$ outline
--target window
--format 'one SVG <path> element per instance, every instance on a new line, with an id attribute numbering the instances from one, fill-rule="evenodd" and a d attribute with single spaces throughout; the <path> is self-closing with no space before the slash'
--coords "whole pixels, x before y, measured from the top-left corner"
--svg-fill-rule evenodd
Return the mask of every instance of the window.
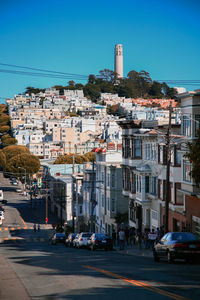
<path id="1" fill-rule="evenodd" d="M 184 135 L 189 137 L 190 135 L 191 137 L 191 116 L 183 116 L 182 123 L 183 136 Z"/>
<path id="2" fill-rule="evenodd" d="M 82 205 L 80 205 L 79 208 L 79 213 L 82 214 Z"/>
<path id="3" fill-rule="evenodd" d="M 110 211 L 110 198 L 107 198 L 107 210 Z"/>
<path id="4" fill-rule="evenodd" d="M 200 129 L 200 115 L 195 115 L 195 135 L 197 138 L 198 134 L 198 132 L 197 134 L 199 127 Z"/>
<path id="5" fill-rule="evenodd" d="M 149 176 L 145 176 L 145 192 L 148 193 L 149 193 Z"/>
<path id="6" fill-rule="evenodd" d="M 136 191 L 139 193 L 141 193 L 141 176 L 137 175 L 136 176 Z"/>
<path id="7" fill-rule="evenodd" d="M 183 180 L 187 182 L 191 182 L 191 172 L 192 168 L 190 162 L 189 162 L 185 160 L 183 162 Z"/>
<path id="8" fill-rule="evenodd" d="M 132 171 L 131 174 L 131 193 L 135 193 L 136 191 L 136 177 L 134 173 Z"/>
<path id="9" fill-rule="evenodd" d="M 175 204 L 180 205 L 184 204 L 183 203 L 183 193 L 182 193 L 177 190 L 181 189 L 181 183 L 175 183 Z"/>
<path id="10" fill-rule="evenodd" d="M 156 195 L 157 193 L 157 177 L 152 177 L 151 180 L 151 194 Z"/>
<path id="11" fill-rule="evenodd" d="M 150 144 L 145 144 L 145 159 L 148 160 L 149 160 L 150 156 Z"/>
<path id="12" fill-rule="evenodd" d="M 162 180 L 158 179 L 158 197 L 159 199 L 162 198 Z"/>
<path id="13" fill-rule="evenodd" d="M 181 154 L 180 150 L 177 150 L 176 148 L 175 153 L 175 164 L 178 166 L 182 165 L 181 164 Z"/>
<path id="14" fill-rule="evenodd" d="M 134 157 L 137 158 L 141 158 L 142 154 L 141 156 L 141 140 L 136 139 L 134 142 L 135 142 L 134 145 Z"/>

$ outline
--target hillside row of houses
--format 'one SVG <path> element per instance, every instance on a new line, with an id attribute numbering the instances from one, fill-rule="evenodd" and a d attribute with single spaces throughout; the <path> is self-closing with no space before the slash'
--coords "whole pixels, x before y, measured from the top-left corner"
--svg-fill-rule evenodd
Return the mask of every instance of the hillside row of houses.
<path id="1" fill-rule="evenodd" d="M 122 143 L 108 144 L 103 147 L 95 147 L 96 161 L 94 165 L 86 165 L 78 172 L 72 172 L 67 175 L 63 173 L 52 174 L 51 166 L 46 167 L 45 179 L 48 183 L 51 211 L 56 214 L 69 225 L 74 225 L 75 231 L 90 230 L 111 234 L 113 229 L 117 229 L 116 214 L 128 214 L 127 226 L 138 228 L 141 221 L 143 230 L 146 228 L 155 229 L 165 224 L 166 167 L 166 133 L 167 129 L 166 125 L 160 124 L 155 120 L 124 120 L 116 121 L 122 130 Z M 170 149 L 171 161 L 169 179 L 170 183 L 169 198 L 169 230 L 177 231 L 188 230 L 200 235 L 200 190 L 191 177 L 192 166 L 185 156 L 188 141 L 192 142 L 196 139 L 200 118 L 200 90 L 186 93 L 180 95 L 181 109 L 181 124 L 172 124 Z M 94 223 L 90 221 L 94 218 Z"/>

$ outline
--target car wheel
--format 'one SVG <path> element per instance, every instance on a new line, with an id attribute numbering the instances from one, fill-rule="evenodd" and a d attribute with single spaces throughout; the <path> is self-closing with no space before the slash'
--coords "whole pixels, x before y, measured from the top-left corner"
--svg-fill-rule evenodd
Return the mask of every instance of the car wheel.
<path id="1" fill-rule="evenodd" d="M 169 250 L 167 254 L 167 259 L 170 264 L 171 262 L 172 264 L 173 260 L 172 256 Z"/>

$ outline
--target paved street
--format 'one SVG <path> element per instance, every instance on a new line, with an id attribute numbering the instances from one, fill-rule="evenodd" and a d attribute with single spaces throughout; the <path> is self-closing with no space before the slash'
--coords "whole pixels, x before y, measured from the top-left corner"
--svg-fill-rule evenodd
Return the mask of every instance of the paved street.
<path id="1" fill-rule="evenodd" d="M 19 195 L 7 185 L 5 197 L 9 202 L 5 207 L 6 211 L 5 222 L 1 228 L 0 235 L 1 239 L 9 238 L 0 244 L 0 262 L 2 267 L 0 269 L 0 299 L 5 300 L 20 299 L 86 299 L 181 299 L 200 299 L 200 264 L 187 264 L 181 261 L 169 265 L 165 260 L 158 263 L 154 262 L 150 252 L 129 249 L 124 251 L 97 251 L 93 252 L 83 249 L 73 249 L 60 245 L 52 246 L 48 240 L 51 230 L 42 223 L 43 217 L 42 215 L 43 207 L 32 210 L 28 200 Z M 42 227 L 40 232 L 33 232 L 32 226 L 34 221 L 40 222 L 41 220 Z M 6 181 L 3 188 L 9 183 Z"/>

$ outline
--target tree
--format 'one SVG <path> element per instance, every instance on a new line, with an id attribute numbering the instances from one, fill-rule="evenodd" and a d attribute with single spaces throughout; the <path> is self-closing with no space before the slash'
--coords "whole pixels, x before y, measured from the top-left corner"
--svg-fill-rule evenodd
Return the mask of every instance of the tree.
<path id="1" fill-rule="evenodd" d="M 6 157 L 3 151 L 1 149 L 0 151 L 0 168 L 3 169 L 5 168 L 6 164 Z"/>
<path id="2" fill-rule="evenodd" d="M 69 87 L 70 86 L 74 86 L 75 84 L 76 83 L 72 80 L 68 82 Z"/>
<path id="3" fill-rule="evenodd" d="M 33 155 L 29 154 L 19 154 L 10 158 L 6 165 L 6 172 L 17 173 L 21 172 L 22 173 L 23 173 L 23 169 L 19 169 L 19 167 L 22 168 L 26 169 L 26 174 L 34 174 L 38 172 L 40 168 L 40 163 L 39 158 Z"/>
<path id="4" fill-rule="evenodd" d="M 31 87 L 27 87 L 25 93 L 26 94 L 32 95 L 30 94 L 34 93 L 32 94 L 37 94 L 41 92 L 44 92 L 46 90 L 44 89 L 37 88 Z"/>
<path id="5" fill-rule="evenodd" d="M 6 147 L 12 145 L 16 145 L 18 141 L 17 140 L 17 139 L 10 137 L 3 139 L 2 142 L 3 143 L 3 147 Z"/>
<path id="6" fill-rule="evenodd" d="M 6 104 L 0 104 L 0 114 L 5 113 L 3 114 L 7 114 L 8 110 L 8 108 Z"/>
<path id="7" fill-rule="evenodd" d="M 109 82 L 114 83 L 117 77 L 117 73 L 113 71 L 108 69 L 103 69 L 105 70 L 101 70 L 99 71 L 100 75 L 99 77 L 104 81 L 105 81 Z"/>
<path id="8" fill-rule="evenodd" d="M 99 98 L 101 91 L 101 90 L 100 86 L 89 83 L 87 83 L 84 87 L 83 89 L 84 93 L 84 95 L 92 100 L 92 101 L 97 102 L 97 101 Z"/>
<path id="9" fill-rule="evenodd" d="M 94 84 L 96 80 L 95 75 L 91 74 L 92 75 L 89 75 L 88 79 L 88 83 Z"/>
<path id="10" fill-rule="evenodd" d="M 191 143 L 189 141 L 188 146 L 189 150 L 185 155 L 185 157 L 189 159 L 190 163 L 192 164 L 192 168 L 191 175 L 197 185 L 200 186 L 200 128 L 198 131 L 198 136 L 196 140 Z"/>
<path id="11" fill-rule="evenodd" d="M 119 111 L 119 105 L 117 104 L 110 106 L 107 107 L 107 113 L 111 115 L 119 115 L 120 114 Z"/>
<path id="12" fill-rule="evenodd" d="M 93 152 L 89 152 L 83 155 L 74 154 L 70 153 L 71 154 L 65 154 L 57 158 L 54 164 L 73 164 L 73 155 L 74 157 L 74 163 L 77 164 L 84 164 L 82 163 L 93 161 L 91 160 L 95 159 L 95 154 Z"/>
<path id="13" fill-rule="evenodd" d="M 11 158 L 17 155 L 24 154 L 22 155 L 29 154 L 30 154 L 30 152 L 28 148 L 24 146 L 18 145 L 11 145 L 9 146 L 8 146 L 4 148 L 3 149 L 3 153 L 4 153 L 6 157 L 6 161 L 8 162 Z"/>
<path id="14" fill-rule="evenodd" d="M 6 114 L 2 113 L 4 114 L 0 114 L 0 128 L 1 126 L 5 126 L 9 125 L 10 121 L 10 117 Z"/>
<path id="15" fill-rule="evenodd" d="M 10 126 L 6 125 L 2 125 L 4 126 L 0 126 L 0 133 L 4 133 L 2 134 L 9 132 L 10 130 Z"/>
<path id="16" fill-rule="evenodd" d="M 149 94 L 155 98 L 161 98 L 163 97 L 162 88 L 162 84 L 156 81 L 153 81 L 153 83 L 149 90 Z"/>
<path id="17" fill-rule="evenodd" d="M 170 88 L 166 83 L 162 83 L 162 91 L 166 98 L 172 99 L 176 99 L 177 95 L 177 91 L 173 88 Z"/>

